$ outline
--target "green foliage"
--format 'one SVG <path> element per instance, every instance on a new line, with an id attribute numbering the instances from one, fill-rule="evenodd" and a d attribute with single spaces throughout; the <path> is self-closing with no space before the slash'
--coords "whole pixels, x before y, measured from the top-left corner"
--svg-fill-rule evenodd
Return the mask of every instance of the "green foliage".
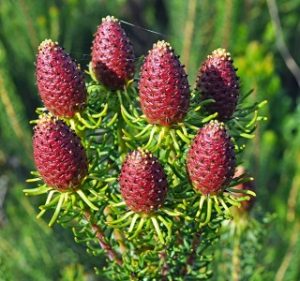
<path id="1" fill-rule="evenodd" d="M 23 187 L 19 185 L 11 185 L 11 191 L 8 199 L 10 203 L 6 210 L 6 214 L 9 218 L 9 224 L 0 229 L 0 273 L 2 270 L 1 280 L 5 281 L 22 280 L 58 280 L 62 275 L 62 280 L 84 280 L 82 276 L 82 269 L 75 267 L 78 259 L 71 248 L 66 247 L 67 240 L 60 241 L 59 236 L 52 231 L 43 221 L 36 222 L 35 215 L 35 211 L 31 205 L 27 198 L 20 198 L 20 193 Z M 72 273 L 74 275 L 78 274 L 78 279 L 72 279 L 69 277 Z M 69 240 L 69 244 L 73 243 Z M 72 269 L 74 266 L 74 272 Z"/>
<path id="2" fill-rule="evenodd" d="M 281 280 L 299 280 L 298 256 L 300 241 L 293 238 L 293 233 L 299 230 L 296 223 L 299 218 L 299 159 L 298 150 L 300 142 L 299 137 L 299 107 L 297 99 L 299 90 L 275 46 L 276 34 L 269 17 L 266 1 L 243 1 L 239 0 L 221 1 L 196 1 L 196 12 L 193 20 L 189 15 L 189 6 L 192 1 L 139 1 L 145 3 L 134 10 L 128 2 L 140 2 L 123 0 L 113 1 L 81 1 L 75 0 L 49 1 L 5 0 L 0 2 L 0 149 L 1 174 L 12 176 L 8 170 L 12 170 L 16 181 L 24 182 L 24 172 L 15 166 L 15 155 L 26 169 L 32 166 L 31 157 L 29 119 L 35 118 L 33 107 L 40 104 L 33 79 L 35 54 L 38 44 L 44 39 L 49 37 L 60 42 L 78 61 L 84 68 L 88 62 L 92 35 L 102 16 L 110 14 L 165 34 L 177 51 L 181 52 L 188 67 L 190 82 L 193 86 L 197 69 L 207 54 L 217 47 L 227 47 L 232 53 L 242 79 L 243 91 L 254 89 L 254 96 L 260 100 L 268 99 L 269 103 L 264 109 L 270 118 L 267 124 L 260 126 L 253 145 L 247 145 L 245 164 L 256 177 L 258 201 L 261 206 L 254 214 L 256 218 L 269 211 L 277 214 L 265 236 L 261 253 L 254 258 L 261 271 L 253 272 L 252 280 L 273 280 L 287 254 L 292 257 Z M 12 187 L 5 202 L 6 209 L 13 203 L 14 210 L 7 213 L 7 224 L 1 228 L 1 238 L 9 241 L 10 256 L 0 259 L 0 279 L 9 280 L 16 280 L 15 269 L 11 260 L 18 260 L 21 255 L 23 260 L 30 261 L 30 253 L 25 246 L 16 246 L 10 239 L 17 229 L 34 238 L 39 227 L 32 214 L 30 218 L 21 220 L 18 225 L 12 223 L 15 216 L 23 216 L 23 197 L 18 191 L 14 195 Z M 285 39 L 291 53 L 299 65 L 300 59 L 298 49 L 300 35 L 298 16 L 300 8 L 298 0 L 277 1 Z M 71 265 L 63 269 L 60 263 L 41 265 L 46 268 L 48 280 L 58 277 L 58 271 L 65 281 L 83 277 L 81 266 Z M 158 38 L 136 27 L 127 27 L 131 33 L 140 32 L 142 45 L 136 45 L 139 50 L 145 45 L 149 46 Z M 162 2 L 167 8 L 165 17 L 168 21 L 157 20 L 156 13 L 164 11 L 155 2 Z M 48 243 L 55 241 L 53 231 L 41 238 L 49 251 Z M 28 266 L 36 272 L 40 256 L 36 255 Z M 195 24 L 191 37 L 186 31 L 187 22 Z M 24 280 L 25 272 L 18 269 L 18 280 Z M 28 280 L 43 280 L 40 273 Z M 74 264 L 78 262 L 78 253 L 73 251 Z M 64 252 L 68 248 L 61 240 L 61 248 Z M 260 276 L 263 271 L 269 275 L 264 279 Z M 85 264 L 84 268 L 87 272 L 90 268 Z M 57 256 L 60 252 L 54 252 L 53 257 Z M 218 261 L 220 268 L 223 261 Z M 62 230 L 57 228 L 55 234 Z M 143 22 L 136 18 L 143 18 Z"/>
<path id="3" fill-rule="evenodd" d="M 94 79 L 96 78 L 91 66 L 87 72 L 87 87 L 88 97 L 87 106 L 82 112 L 78 112 L 71 118 L 62 118 L 80 137 L 88 156 L 89 172 L 77 189 L 69 189 L 63 192 L 54 187 L 47 186 L 38 172 L 32 172 L 33 178 L 27 181 L 37 187 L 24 189 L 26 195 L 46 195 L 45 203 L 40 206 L 39 218 L 50 212 L 49 227 L 56 222 L 72 228 L 76 242 L 84 242 L 87 246 L 88 252 L 103 259 L 103 254 L 106 254 L 106 263 L 97 267 L 98 274 L 110 280 L 183 280 L 190 279 L 207 280 L 213 275 L 209 265 L 213 260 L 213 253 L 208 248 L 218 240 L 221 222 L 231 219 L 230 206 L 240 207 L 241 201 L 249 199 L 249 195 L 256 196 L 252 191 L 233 189 L 239 184 L 249 181 L 245 174 L 233 179 L 217 194 L 205 195 L 196 190 L 189 181 L 186 169 L 186 153 L 190 149 L 191 143 L 200 128 L 217 117 L 217 113 L 210 114 L 205 109 L 205 105 L 214 101 L 208 100 L 200 101 L 197 93 L 192 92 L 192 101 L 186 118 L 180 122 L 166 126 L 162 126 L 148 122 L 139 105 L 137 83 L 129 81 L 122 90 L 110 91 Z M 127 207 L 120 193 L 118 179 L 123 161 L 129 152 L 139 149 L 153 153 L 164 167 L 169 187 L 166 202 L 159 209 L 149 213 L 134 212 Z M 239 162 L 243 160 L 242 156 L 247 140 L 252 138 L 258 121 L 265 119 L 258 112 L 265 102 L 246 102 L 251 92 L 241 94 L 237 109 L 232 119 L 227 122 L 228 131 L 232 138 Z M 36 111 L 40 118 L 44 118 L 45 109 L 40 108 Z M 242 195 L 237 198 L 237 192 Z"/>

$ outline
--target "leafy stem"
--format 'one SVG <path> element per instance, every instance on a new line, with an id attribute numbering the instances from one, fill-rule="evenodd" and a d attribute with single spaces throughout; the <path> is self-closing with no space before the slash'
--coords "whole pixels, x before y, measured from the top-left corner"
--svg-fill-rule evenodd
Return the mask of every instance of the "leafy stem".
<path id="1" fill-rule="evenodd" d="M 85 211 L 85 217 L 87 221 L 91 224 L 92 229 L 94 232 L 95 236 L 98 240 L 100 246 L 106 253 L 109 259 L 116 262 L 117 264 L 121 266 L 123 263 L 122 259 L 121 259 L 113 249 L 111 245 L 106 241 L 105 236 L 105 235 L 100 227 L 96 224 L 92 222 L 91 218 L 91 214 L 89 211 Z"/>
<path id="2" fill-rule="evenodd" d="M 232 276 L 231 280 L 234 281 L 239 281 L 240 279 L 240 272 L 241 268 L 240 261 L 240 234 L 239 232 L 235 235 L 233 243 L 232 262 L 232 269 L 231 276 Z"/>

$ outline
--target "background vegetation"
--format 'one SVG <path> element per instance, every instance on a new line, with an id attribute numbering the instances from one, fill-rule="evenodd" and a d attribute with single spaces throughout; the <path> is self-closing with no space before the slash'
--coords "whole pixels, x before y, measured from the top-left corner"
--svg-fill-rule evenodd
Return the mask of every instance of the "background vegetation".
<path id="1" fill-rule="evenodd" d="M 57 40 L 85 69 L 90 59 L 90 48 L 93 34 L 102 17 L 110 14 L 124 20 L 123 26 L 132 40 L 137 57 L 141 56 L 159 39 L 165 39 L 173 45 L 187 68 L 191 85 L 193 85 L 199 65 L 212 50 L 221 47 L 227 48 L 232 54 L 242 80 L 242 91 L 254 89 L 253 98 L 261 100 L 268 98 L 269 102 L 265 110 L 269 119 L 260 126 L 256 136 L 248 150 L 245 164 L 256 179 L 258 199 L 253 215 L 264 225 L 267 216 L 269 221 L 261 234 L 255 254 L 247 251 L 241 255 L 252 264 L 240 275 L 241 280 L 258 280 L 295 281 L 300 280 L 300 212 L 300 102 L 299 98 L 300 76 L 300 20 L 300 0 L 277 1 L 271 0 L 190 0 L 186 1 L 174 0 L 85 0 L 38 0 L 1 0 L 0 5 L 0 280 L 63 280 L 95 280 L 93 267 L 102 262 L 84 253 L 84 249 L 74 243 L 69 232 L 59 228 L 49 229 L 43 221 L 35 219 L 35 208 L 39 202 L 23 197 L 22 190 L 25 186 L 24 182 L 33 166 L 31 152 L 31 129 L 28 122 L 36 117 L 33 109 L 40 104 L 34 79 L 34 64 L 37 45 L 46 38 Z M 214 280 L 231 280 L 226 274 L 226 242 L 218 246 L 220 251 L 217 255 Z"/>

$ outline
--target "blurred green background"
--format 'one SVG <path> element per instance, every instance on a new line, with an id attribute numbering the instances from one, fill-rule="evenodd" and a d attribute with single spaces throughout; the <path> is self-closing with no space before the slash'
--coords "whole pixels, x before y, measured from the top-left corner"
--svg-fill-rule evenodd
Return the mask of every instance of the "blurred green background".
<path id="1" fill-rule="evenodd" d="M 300 0 L 294 0 L 232 0 L 89 0 L 0 0 L 0 280 L 41 280 L 95 280 L 93 266 L 98 265 L 102 262 L 86 254 L 84 248 L 75 244 L 70 231 L 57 227 L 49 229 L 44 221 L 35 219 L 38 200 L 25 198 L 21 190 L 26 186 L 24 182 L 33 166 L 31 152 L 31 128 L 28 121 L 36 118 L 35 107 L 41 105 L 35 84 L 34 71 L 35 56 L 39 43 L 46 38 L 57 40 L 85 69 L 90 59 L 90 50 L 93 34 L 102 17 L 111 14 L 125 21 L 122 25 L 133 43 L 137 57 L 141 56 L 159 39 L 167 40 L 172 44 L 188 71 L 191 86 L 193 85 L 199 65 L 211 51 L 219 47 L 229 48 L 241 78 L 243 91 L 254 89 L 252 100 L 268 99 L 269 103 L 264 110 L 269 119 L 259 126 L 255 139 L 250 142 L 246 152 L 245 164 L 256 179 L 258 201 L 256 206 L 258 219 L 269 213 L 274 214 L 274 218 L 265 230 L 259 254 L 254 257 L 255 269 L 248 278 L 241 273 L 241 280 L 300 281 L 300 223 L 299 219 L 300 199 L 300 68 Z M 225 276 L 215 275 L 215 280 L 231 280 Z"/>

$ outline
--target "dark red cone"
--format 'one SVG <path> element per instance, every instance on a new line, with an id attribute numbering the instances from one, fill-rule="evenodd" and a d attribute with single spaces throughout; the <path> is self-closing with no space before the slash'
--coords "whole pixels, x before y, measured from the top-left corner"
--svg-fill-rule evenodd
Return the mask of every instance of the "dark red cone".
<path id="1" fill-rule="evenodd" d="M 119 21 L 116 18 L 109 16 L 102 19 L 102 22 L 99 26 L 95 35 L 92 48 L 92 67 L 98 81 L 107 87 L 112 90 L 122 89 L 131 78 L 132 80 L 134 73 L 134 53 L 132 45 L 121 26 Z"/>
<path id="2" fill-rule="evenodd" d="M 196 87 L 200 93 L 203 100 L 208 99 L 214 99 L 216 103 L 208 104 L 206 107 L 210 113 L 218 112 L 218 120 L 227 120 L 231 118 L 236 108 L 239 96 L 239 79 L 236 73 L 236 69 L 234 68 L 233 61 L 229 53 L 224 49 L 218 49 L 213 51 L 204 62 L 200 68 L 197 76 Z"/>
<path id="3" fill-rule="evenodd" d="M 121 193 L 128 207 L 135 212 L 150 213 L 162 206 L 166 198 L 168 188 L 168 184 L 166 176 L 162 167 L 157 159 L 149 153 L 137 150 L 128 154 L 126 159 L 122 166 L 122 167 L 119 179 Z"/>
<path id="4" fill-rule="evenodd" d="M 235 158 L 234 147 L 229 135 L 226 130 L 224 124 L 214 120 L 204 126 L 203 128 L 199 129 L 198 133 L 194 139 L 190 149 L 189 149 L 187 157 L 187 167 L 188 173 L 195 189 L 199 190 L 203 194 L 215 194 L 221 192 L 225 185 L 229 183 L 234 173 L 235 165 Z"/>
<path id="5" fill-rule="evenodd" d="M 178 58 L 169 44 L 163 41 L 159 41 L 153 46 L 145 60 L 141 70 L 139 86 L 139 93 L 142 110 L 146 117 L 149 123 L 167 126 L 182 121 L 188 110 L 190 98 L 190 91 L 187 76 Z"/>
<path id="6" fill-rule="evenodd" d="M 86 154 L 78 136 L 62 121 L 52 117 L 43 117 L 34 128 L 33 145 L 34 160 L 37 169 L 46 184 L 61 191 L 64 191 L 71 188 L 74 189 L 78 187 L 83 179 L 86 175 L 88 170 L 88 164 Z"/>
<path id="7" fill-rule="evenodd" d="M 77 112 L 82 110 L 86 104 L 87 94 L 83 73 L 77 65 L 67 53 L 56 43 L 48 39 L 40 43 L 36 64 L 36 78 L 38 90 L 41 98 L 46 108 L 55 115 L 61 117 L 72 117 Z"/>

